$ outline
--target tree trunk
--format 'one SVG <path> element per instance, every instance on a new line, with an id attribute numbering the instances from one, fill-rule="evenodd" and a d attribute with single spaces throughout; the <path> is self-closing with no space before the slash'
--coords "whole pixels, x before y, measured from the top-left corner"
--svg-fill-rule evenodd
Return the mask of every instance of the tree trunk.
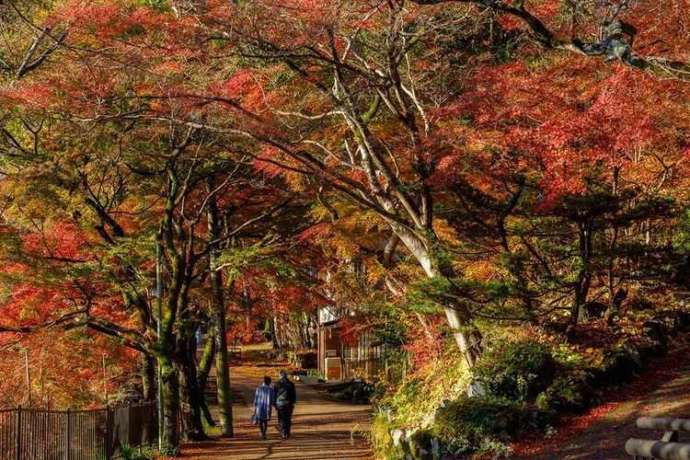
<path id="1" fill-rule="evenodd" d="M 449 305 L 444 306 L 447 321 L 452 331 L 456 343 L 470 368 L 474 366 L 481 355 L 483 344 L 483 338 L 481 333 L 476 327 L 472 325 L 465 305 Z"/>
<path id="2" fill-rule="evenodd" d="M 580 268 L 575 286 L 575 296 L 572 308 L 570 321 L 573 326 L 580 322 L 587 320 L 586 304 L 592 277 L 590 266 L 592 254 L 592 234 L 593 226 L 591 221 L 587 220 L 579 223 L 579 247 L 581 268 Z"/>
<path id="3" fill-rule="evenodd" d="M 627 290 L 621 287 L 615 293 L 615 274 L 616 252 L 619 234 L 619 229 L 614 219 L 614 222 L 611 231 L 611 238 L 608 249 L 607 283 L 609 302 L 608 309 L 605 316 L 607 325 L 612 326 L 619 314 L 622 303 L 627 296 Z M 612 196 L 618 197 L 620 171 L 620 167 L 614 167 L 612 177 Z"/>
<path id="4" fill-rule="evenodd" d="M 276 338 L 274 322 L 273 317 L 266 319 L 267 323 L 266 328 L 268 336 L 273 348 L 276 349 L 278 348 L 277 338 Z"/>
<path id="5" fill-rule="evenodd" d="M 200 362 L 198 368 L 198 378 L 200 390 L 204 396 L 203 400 L 203 404 L 201 408 L 205 419 L 210 426 L 216 426 L 216 423 L 210 412 L 206 398 L 206 392 L 209 375 L 214 363 L 216 354 L 216 345 L 215 328 L 211 328 L 207 337 Z"/>
<path id="6" fill-rule="evenodd" d="M 223 429 L 222 436 L 232 437 L 234 434 L 233 427 L 232 399 L 231 394 L 229 369 L 228 350 L 226 334 L 226 330 L 225 309 L 223 308 L 216 312 L 217 333 L 216 334 L 216 346 L 218 350 L 216 354 L 216 369 L 218 382 L 217 387 L 218 404 L 220 409 L 220 418 Z"/>
<path id="7" fill-rule="evenodd" d="M 217 349 L 216 344 L 215 330 L 212 326 L 209 331 L 198 367 L 198 378 L 199 384 L 202 390 L 205 390 L 208 380 L 215 358 Z"/>
<path id="8" fill-rule="evenodd" d="M 608 325 L 611 326 L 614 322 L 615 318 L 619 316 L 620 310 L 622 304 L 627 297 L 627 289 L 621 287 L 611 296 L 610 294 L 609 309 L 606 315 L 606 320 Z M 611 287 L 611 293 L 613 290 Z"/>
<path id="9" fill-rule="evenodd" d="M 481 354 L 482 350 L 482 336 L 480 332 L 472 323 L 471 313 L 467 306 L 449 297 L 442 301 L 447 322 L 457 345 L 464 357 L 469 367 L 473 367 Z M 452 267 L 440 260 L 441 258 L 434 254 L 437 245 L 433 238 L 423 239 L 407 228 L 391 221 L 391 226 L 394 232 L 416 259 L 425 272 L 428 278 L 444 277 L 449 279 L 455 276 Z"/>
<path id="10" fill-rule="evenodd" d="M 209 265 L 213 307 L 212 311 L 215 333 L 217 388 L 217 392 L 221 424 L 223 428 L 223 436 L 231 437 L 234 435 L 233 428 L 232 400 L 231 396 L 227 339 L 226 332 L 226 309 L 222 285 L 223 287 L 222 273 L 217 270 L 217 248 L 212 248 L 209 255 Z M 215 195 L 209 199 L 208 210 L 209 241 L 216 241 L 220 235 L 218 210 Z M 213 185 L 209 184 L 210 191 Z"/>
<path id="11" fill-rule="evenodd" d="M 586 307 L 586 303 L 591 282 L 591 275 L 584 269 L 580 271 L 575 287 L 575 296 L 571 313 L 571 323 L 574 325 L 580 322 L 585 322 L 588 318 Z"/>
<path id="12" fill-rule="evenodd" d="M 171 359 L 166 356 L 161 356 L 158 361 L 161 368 L 163 399 L 163 411 L 164 415 L 163 419 L 163 453 L 172 453 L 177 452 L 180 443 L 179 422 L 180 401 L 179 396 L 179 375 Z"/>
<path id="13" fill-rule="evenodd" d="M 217 425 L 210 411 L 206 397 L 205 391 L 201 388 L 201 410 L 206 421 L 209 426 L 213 427 L 217 426 Z"/>
<path id="14" fill-rule="evenodd" d="M 142 396 L 145 401 L 154 401 L 156 398 L 156 365 L 154 357 L 142 353 L 141 358 L 140 369 L 142 381 Z"/>
<path id="15" fill-rule="evenodd" d="M 192 337 L 188 337 L 180 340 L 180 351 L 177 365 L 180 378 L 180 395 L 182 411 L 182 419 L 184 431 L 184 438 L 190 440 L 201 440 L 207 438 L 204 432 L 202 420 L 202 408 L 205 402 L 203 393 L 199 384 L 197 376 L 197 369 L 195 356 L 196 350 L 196 342 L 193 338 L 193 332 L 187 331 Z"/>
<path id="16" fill-rule="evenodd" d="M 279 321 L 278 316 L 274 311 L 272 319 L 273 343 L 273 348 L 282 351 L 284 347 L 284 344 L 279 332 L 278 321 Z"/>

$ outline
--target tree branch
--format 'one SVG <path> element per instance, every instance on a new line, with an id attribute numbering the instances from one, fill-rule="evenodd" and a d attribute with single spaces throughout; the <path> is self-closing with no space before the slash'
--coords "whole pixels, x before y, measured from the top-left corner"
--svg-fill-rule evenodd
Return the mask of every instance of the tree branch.
<path id="1" fill-rule="evenodd" d="M 567 39 L 561 39 L 539 18 L 525 8 L 523 2 L 508 2 L 504 0 L 410 0 L 414 3 L 421 5 L 434 5 L 446 3 L 456 3 L 473 4 L 487 8 L 498 13 L 506 14 L 518 18 L 527 26 L 534 37 L 544 48 L 564 50 L 586 56 L 603 57 L 607 60 L 616 60 L 630 66 L 635 67 L 655 73 L 669 74 L 684 79 L 690 80 L 690 62 L 677 61 L 661 57 L 649 56 L 642 56 L 634 52 L 632 45 L 635 31 L 633 27 L 620 21 L 617 17 L 620 11 L 616 11 L 614 15 L 604 22 L 605 32 L 600 41 L 588 41 L 577 38 Z"/>

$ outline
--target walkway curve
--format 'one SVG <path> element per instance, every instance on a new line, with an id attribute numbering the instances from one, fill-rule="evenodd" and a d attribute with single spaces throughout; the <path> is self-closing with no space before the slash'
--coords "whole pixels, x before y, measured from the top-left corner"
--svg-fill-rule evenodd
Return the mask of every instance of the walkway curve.
<path id="1" fill-rule="evenodd" d="M 673 417 L 690 418 L 690 333 L 674 337 L 674 350 L 652 363 L 651 367 L 631 384 L 620 389 L 610 390 L 608 401 L 571 420 L 560 431 L 553 439 L 533 441 L 534 451 L 528 449 L 515 457 L 520 459 L 541 460 L 627 460 L 631 458 L 624 451 L 625 442 L 632 437 L 651 439 L 660 439 L 663 433 L 635 428 L 635 421 L 639 416 Z M 689 439 L 681 436 L 681 442 Z"/>

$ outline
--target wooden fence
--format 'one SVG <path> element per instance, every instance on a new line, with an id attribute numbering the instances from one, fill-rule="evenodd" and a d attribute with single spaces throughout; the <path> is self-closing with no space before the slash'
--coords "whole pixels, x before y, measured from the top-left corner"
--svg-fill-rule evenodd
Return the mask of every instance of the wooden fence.
<path id="1" fill-rule="evenodd" d="M 145 403 L 122 407 L 75 411 L 55 411 L 20 408 L 8 410 L 0 410 L 0 460 L 107 460 L 120 457 L 124 445 L 135 448 L 155 444 L 157 440 L 157 412 L 155 403 Z"/>

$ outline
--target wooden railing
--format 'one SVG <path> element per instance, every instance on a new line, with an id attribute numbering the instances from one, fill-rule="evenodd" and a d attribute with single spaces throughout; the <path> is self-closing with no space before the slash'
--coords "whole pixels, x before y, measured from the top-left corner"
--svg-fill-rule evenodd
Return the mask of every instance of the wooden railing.
<path id="1" fill-rule="evenodd" d="M 120 457 L 124 446 L 135 448 L 155 444 L 157 437 L 157 413 L 155 403 L 144 403 L 115 408 L 73 411 L 55 411 L 20 408 L 0 411 L 0 460 L 107 460 Z"/>
<path id="2" fill-rule="evenodd" d="M 664 432 L 660 440 L 653 440 L 632 438 L 627 441 L 625 446 L 626 452 L 636 460 L 690 460 L 690 442 L 680 442 L 680 432 L 690 433 L 690 419 L 665 418 L 642 417 L 637 419 L 636 423 L 637 427 L 642 429 L 662 431 Z"/>

